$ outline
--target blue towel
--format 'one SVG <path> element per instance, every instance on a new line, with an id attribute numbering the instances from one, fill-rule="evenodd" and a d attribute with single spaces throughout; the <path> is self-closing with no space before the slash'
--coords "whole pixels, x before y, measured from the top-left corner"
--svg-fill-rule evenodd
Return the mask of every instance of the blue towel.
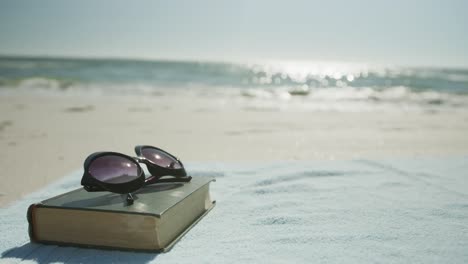
<path id="1" fill-rule="evenodd" d="M 202 175 L 215 176 L 218 180 L 211 185 L 212 197 L 217 200 L 217 206 L 179 241 L 170 252 L 161 254 L 140 253 L 53 246 L 30 243 L 27 232 L 26 212 L 28 205 L 79 187 L 81 171 L 74 172 L 55 183 L 18 201 L 9 207 L 0 209 L 0 261 L 11 262 L 27 261 L 40 263 L 63 262 L 98 263 L 118 262 L 191 263 L 312 263 L 316 262 L 351 263 L 468 263 L 468 156 L 437 159 L 424 159 L 332 161 L 250 163 L 235 164 L 189 163 L 186 168 L 194 177 Z"/>

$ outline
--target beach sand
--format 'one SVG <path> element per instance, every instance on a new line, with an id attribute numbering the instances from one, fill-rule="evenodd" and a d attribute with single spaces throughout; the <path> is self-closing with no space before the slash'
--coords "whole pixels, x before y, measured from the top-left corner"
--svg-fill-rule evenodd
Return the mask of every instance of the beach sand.
<path id="1" fill-rule="evenodd" d="M 164 149 L 186 161 L 218 162 L 235 161 L 334 160 L 392 158 L 441 157 L 468 153 L 468 113 L 464 111 L 407 111 L 346 113 L 334 111 L 282 111 L 244 107 L 228 101 L 175 96 L 131 97 L 109 97 L 37 96 L 8 95 L 0 97 L 0 161 L 1 173 L 0 206 L 4 206 L 62 177 L 71 171 L 81 168 L 84 160 L 91 153 L 97 151 L 116 151 L 132 155 L 134 146 L 138 144 L 153 145 Z"/>

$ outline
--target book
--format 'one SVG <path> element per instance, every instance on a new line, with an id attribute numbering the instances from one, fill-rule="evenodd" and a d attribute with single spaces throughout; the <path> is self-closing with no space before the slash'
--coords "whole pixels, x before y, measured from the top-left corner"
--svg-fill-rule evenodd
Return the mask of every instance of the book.
<path id="1" fill-rule="evenodd" d="M 189 183 L 161 183 L 147 186 L 133 193 L 134 202 L 131 206 L 126 203 L 126 195 L 107 192 L 87 192 L 82 188 L 74 190 L 29 206 L 27 216 L 29 224 L 29 234 L 31 241 L 48 244 L 64 245 L 99 248 L 104 248 L 139 251 L 163 252 L 167 251 L 204 216 L 214 207 L 215 203 L 210 197 L 209 186 L 214 179 L 205 177 L 193 177 Z"/>

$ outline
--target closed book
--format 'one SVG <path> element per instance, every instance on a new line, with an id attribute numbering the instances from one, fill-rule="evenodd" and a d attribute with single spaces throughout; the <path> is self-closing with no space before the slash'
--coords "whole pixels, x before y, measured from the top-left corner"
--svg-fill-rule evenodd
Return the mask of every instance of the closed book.
<path id="1" fill-rule="evenodd" d="M 117 194 L 108 192 L 88 192 L 82 188 L 31 205 L 28 210 L 29 234 L 31 241 L 48 244 L 67 245 L 102 248 L 107 248 L 140 251 L 167 251 L 206 214 L 214 207 L 215 202 L 210 199 L 209 186 L 214 179 L 205 177 L 194 177 L 189 183 L 162 183 L 149 185 L 133 193 L 134 203 L 129 206 L 126 202 L 126 195 Z"/>

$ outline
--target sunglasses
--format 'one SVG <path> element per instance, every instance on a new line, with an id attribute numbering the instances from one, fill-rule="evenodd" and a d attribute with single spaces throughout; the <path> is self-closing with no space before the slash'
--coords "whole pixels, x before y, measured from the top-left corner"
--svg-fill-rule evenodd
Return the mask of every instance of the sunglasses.
<path id="1" fill-rule="evenodd" d="M 167 182 L 171 183 L 176 182 L 189 182 L 193 177 L 188 176 L 182 163 L 178 158 L 163 150 L 152 146 L 143 146 L 135 146 L 136 158 L 115 152 L 97 152 L 92 154 L 87 157 L 84 163 L 84 173 L 81 182 L 81 184 L 87 192 L 108 191 L 121 194 L 127 194 L 126 200 L 128 205 L 133 204 L 134 199 L 131 193 L 143 187 L 151 184 Z M 139 163 L 145 164 L 151 176 L 147 178 L 142 168 Z M 161 178 L 166 176 L 173 176 L 170 178 Z"/>

